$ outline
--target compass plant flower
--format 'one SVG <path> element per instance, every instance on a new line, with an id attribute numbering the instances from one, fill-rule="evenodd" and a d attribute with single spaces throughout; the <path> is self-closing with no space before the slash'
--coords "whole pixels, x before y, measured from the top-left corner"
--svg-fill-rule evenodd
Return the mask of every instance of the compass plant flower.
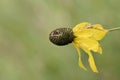
<path id="1" fill-rule="evenodd" d="M 77 25 L 71 29 L 72 28 L 59 28 L 52 31 L 49 36 L 49 40 L 54 44 L 59 46 L 63 46 L 68 44 L 71 43 L 74 45 L 77 50 L 78 54 L 78 60 L 79 66 L 85 70 L 87 70 L 87 69 L 84 65 L 81 58 L 82 58 L 80 51 L 80 49 L 83 49 L 84 50 L 87 55 L 88 53 L 88 60 L 90 67 L 94 73 L 95 72 L 98 73 L 98 70 L 95 63 L 94 58 L 92 54 L 92 51 L 99 54 L 102 54 L 102 48 L 100 44 L 99 45 L 99 41 L 103 39 L 106 34 L 110 31 L 116 30 L 120 29 L 120 27 L 116 28 L 108 29 L 104 29 L 102 25 L 98 24 L 93 24 L 92 26 L 92 24 L 88 22 L 85 22 L 81 23 Z"/>

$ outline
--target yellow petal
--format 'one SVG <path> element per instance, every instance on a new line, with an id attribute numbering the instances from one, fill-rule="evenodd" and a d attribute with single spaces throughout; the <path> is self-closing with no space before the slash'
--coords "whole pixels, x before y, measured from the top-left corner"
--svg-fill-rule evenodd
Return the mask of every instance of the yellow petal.
<path id="1" fill-rule="evenodd" d="M 92 25 L 94 29 L 101 30 L 105 30 L 102 25 L 98 24 L 93 24 L 95 25 Z"/>
<path id="2" fill-rule="evenodd" d="M 91 68 L 93 72 L 99 73 L 98 72 L 98 71 L 93 57 L 91 52 L 87 49 L 83 47 L 81 48 L 87 53 L 89 57 L 88 61 Z"/>
<path id="3" fill-rule="evenodd" d="M 86 37 L 93 38 L 97 40 L 101 40 L 106 34 L 106 33 L 109 31 L 102 28 L 104 27 L 99 24 L 91 25 L 90 24 L 91 23 L 84 22 L 85 23 L 81 23 L 77 25 L 73 28 L 73 32 L 76 37 Z M 90 25 L 90 27 L 88 26 Z"/>
<path id="4" fill-rule="evenodd" d="M 73 28 L 73 32 L 78 32 L 82 29 L 84 29 L 84 27 L 89 25 L 91 23 L 86 22 L 82 22 L 84 23 L 81 23 L 77 25 Z"/>
<path id="5" fill-rule="evenodd" d="M 101 48 L 99 43 L 94 39 L 88 38 L 77 38 L 73 41 L 77 43 L 75 44 L 80 47 L 84 47 L 89 50 L 91 50 L 95 52 L 102 53 L 102 48 Z"/>
<path id="6" fill-rule="evenodd" d="M 77 48 L 79 60 L 79 66 L 85 70 L 87 70 L 82 62 L 81 58 L 81 54 L 79 48 Z"/>
<path id="7" fill-rule="evenodd" d="M 93 25 L 94 30 L 95 29 L 94 33 L 95 33 L 93 37 L 97 40 L 101 40 L 106 34 L 108 31 L 108 30 L 103 29 L 103 26 L 99 24 L 94 24 L 96 25 Z"/>
<path id="8" fill-rule="evenodd" d="M 80 30 L 76 32 L 73 31 L 74 35 L 77 37 L 92 37 L 94 33 L 93 30 L 89 29 L 84 29 Z"/>
<path id="9" fill-rule="evenodd" d="M 78 48 L 80 48 L 81 40 L 83 38 L 75 38 L 72 43 L 73 43 L 74 46 Z"/>
<path id="10" fill-rule="evenodd" d="M 96 67 L 96 63 L 95 65 L 94 59 L 91 52 L 88 52 L 89 57 L 88 62 L 89 60 L 89 64 L 93 72 L 98 72 L 97 68 Z"/>
<path id="11" fill-rule="evenodd" d="M 102 54 L 102 49 L 99 45 L 98 51 L 97 52 L 101 54 Z"/>

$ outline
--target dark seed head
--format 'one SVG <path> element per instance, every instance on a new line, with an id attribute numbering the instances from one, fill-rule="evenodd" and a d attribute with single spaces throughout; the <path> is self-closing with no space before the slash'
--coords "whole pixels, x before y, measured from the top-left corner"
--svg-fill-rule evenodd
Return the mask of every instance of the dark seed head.
<path id="1" fill-rule="evenodd" d="M 66 45 L 72 42 L 75 37 L 73 34 L 72 29 L 70 28 L 59 28 L 51 32 L 49 36 L 49 40 L 54 44 L 59 45 L 59 46 Z"/>

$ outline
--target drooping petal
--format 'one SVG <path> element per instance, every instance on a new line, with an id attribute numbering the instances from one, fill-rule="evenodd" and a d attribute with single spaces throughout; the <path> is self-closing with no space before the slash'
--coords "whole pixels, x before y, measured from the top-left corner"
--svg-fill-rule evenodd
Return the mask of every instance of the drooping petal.
<path id="1" fill-rule="evenodd" d="M 72 43 L 73 43 L 74 46 L 78 48 L 80 48 L 81 40 L 83 38 L 75 38 Z"/>
<path id="2" fill-rule="evenodd" d="M 93 72 L 98 72 L 94 59 L 91 52 L 89 51 L 88 53 L 89 57 L 88 62 L 89 60 L 89 64 Z"/>
<path id="3" fill-rule="evenodd" d="M 87 53 L 89 57 L 88 61 L 91 68 L 93 72 L 99 73 L 98 72 L 93 56 L 91 52 L 89 52 L 91 51 L 84 47 L 81 48 Z"/>
<path id="4" fill-rule="evenodd" d="M 77 46 L 82 47 L 83 46 L 87 48 L 89 50 L 93 50 L 91 51 L 97 52 L 101 54 L 102 54 L 102 48 L 101 48 L 99 43 L 95 40 L 91 38 L 79 38 L 77 39 L 76 37 L 77 43 L 76 41 L 77 45 Z M 74 40 L 74 42 L 75 42 L 75 41 Z"/>
<path id="5" fill-rule="evenodd" d="M 102 49 L 99 45 L 98 50 L 97 52 L 101 54 L 102 54 Z"/>
<path id="6" fill-rule="evenodd" d="M 78 52 L 79 61 L 78 65 L 79 63 L 79 66 L 85 70 L 87 70 L 82 62 L 81 58 L 81 54 L 79 48 L 76 48 Z"/>

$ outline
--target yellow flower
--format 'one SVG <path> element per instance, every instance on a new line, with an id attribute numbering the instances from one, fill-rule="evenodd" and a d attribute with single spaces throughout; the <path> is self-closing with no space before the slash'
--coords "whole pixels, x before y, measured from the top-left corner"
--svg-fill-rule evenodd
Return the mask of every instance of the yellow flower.
<path id="1" fill-rule="evenodd" d="M 109 29 L 105 30 L 107 29 L 104 29 L 102 25 L 98 24 L 91 25 L 91 24 L 87 22 L 82 22 L 84 23 L 81 23 L 75 26 L 73 29 L 69 28 L 59 28 L 52 31 L 49 36 L 49 40 L 54 44 L 59 46 L 63 46 L 69 44 L 69 43 L 73 43 L 73 44 L 76 48 L 78 52 L 79 60 L 79 66 L 85 70 L 87 70 L 83 63 L 82 62 L 81 57 L 80 48 L 84 50 L 88 55 L 89 56 L 88 61 L 90 66 L 92 70 L 92 71 L 97 73 L 98 71 L 95 63 L 94 58 L 91 52 L 92 51 L 97 53 L 102 54 L 102 49 L 99 43 L 100 40 L 104 38 L 103 37 L 107 34 L 106 33 L 110 31 L 120 30 L 120 27 Z"/>
<path id="2" fill-rule="evenodd" d="M 81 23 L 77 25 L 72 29 L 73 33 L 73 34 L 75 37 L 72 42 L 73 44 L 76 48 L 78 52 L 79 60 L 79 66 L 85 70 L 87 70 L 83 63 L 82 62 L 81 57 L 80 48 L 84 50 L 88 55 L 89 57 L 88 61 L 91 68 L 93 72 L 98 72 L 93 56 L 91 52 L 92 51 L 96 52 L 100 54 L 102 54 L 102 49 L 98 41 L 102 39 L 106 34 L 108 31 L 108 30 L 103 29 L 103 26 L 99 24 L 97 24 L 91 25 L 91 24 L 87 22 L 82 22 L 84 23 Z"/>

